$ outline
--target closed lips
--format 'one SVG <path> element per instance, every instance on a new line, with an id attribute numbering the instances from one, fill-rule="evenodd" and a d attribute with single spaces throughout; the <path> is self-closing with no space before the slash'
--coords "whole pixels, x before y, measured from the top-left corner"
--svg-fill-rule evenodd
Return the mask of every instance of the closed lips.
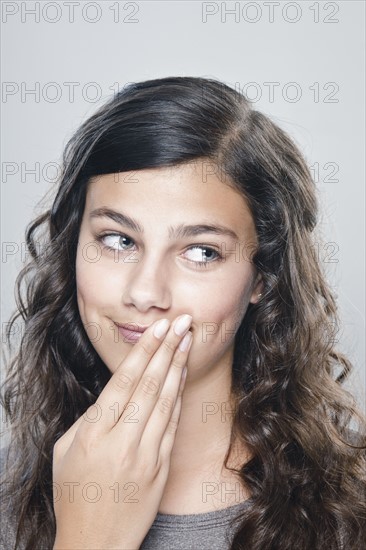
<path id="1" fill-rule="evenodd" d="M 118 327 L 123 328 L 130 331 L 143 333 L 149 327 L 143 327 L 138 325 L 134 323 L 122 324 L 115 323 Z"/>

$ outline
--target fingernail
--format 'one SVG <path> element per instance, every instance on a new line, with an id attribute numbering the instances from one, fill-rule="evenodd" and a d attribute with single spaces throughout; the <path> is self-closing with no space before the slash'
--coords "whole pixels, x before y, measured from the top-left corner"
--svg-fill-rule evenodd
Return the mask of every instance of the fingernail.
<path id="1" fill-rule="evenodd" d="M 192 333 L 190 332 L 188 332 L 184 337 L 180 343 L 179 346 L 179 350 L 183 352 L 186 352 L 188 349 L 192 340 Z"/>
<path id="2" fill-rule="evenodd" d="M 186 332 L 190 325 L 192 320 L 192 316 L 187 314 L 183 315 L 183 316 L 178 318 L 174 325 L 174 332 L 179 336 L 181 336 Z"/>
<path id="3" fill-rule="evenodd" d="M 160 338 L 164 336 L 167 332 L 169 327 L 169 320 L 167 319 L 161 319 L 156 325 L 154 329 L 154 336 L 158 338 Z"/>

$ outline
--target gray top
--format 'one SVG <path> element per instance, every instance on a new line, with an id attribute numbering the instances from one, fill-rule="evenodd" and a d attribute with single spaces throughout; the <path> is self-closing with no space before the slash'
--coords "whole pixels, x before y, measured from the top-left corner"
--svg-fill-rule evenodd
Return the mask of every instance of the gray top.
<path id="1" fill-rule="evenodd" d="M 226 508 L 205 513 L 180 515 L 158 513 L 139 550 L 229 550 L 234 533 L 240 524 L 235 522 L 234 518 L 248 506 L 249 501 L 245 501 L 238 504 Z"/>

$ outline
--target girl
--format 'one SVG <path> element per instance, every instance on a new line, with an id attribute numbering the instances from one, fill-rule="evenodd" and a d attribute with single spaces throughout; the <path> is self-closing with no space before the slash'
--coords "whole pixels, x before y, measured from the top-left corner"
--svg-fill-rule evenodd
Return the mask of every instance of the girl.
<path id="1" fill-rule="evenodd" d="M 24 328 L 19 350 L 10 361 L 1 399 L 12 430 L 3 487 L 4 540 L 5 548 L 104 549 L 294 549 L 361 550 L 365 536 L 365 420 L 342 385 L 352 368 L 349 360 L 334 348 L 338 318 L 335 301 L 315 253 L 317 210 L 316 192 L 308 167 L 293 141 L 270 119 L 254 109 L 243 95 L 212 78 L 170 77 L 129 85 L 83 124 L 66 146 L 58 191 L 52 207 L 27 228 L 26 240 L 33 259 L 21 272 L 18 282 L 18 311 L 8 329 L 9 345 L 13 324 L 22 316 Z M 349 429 L 357 419 L 358 430 Z"/>

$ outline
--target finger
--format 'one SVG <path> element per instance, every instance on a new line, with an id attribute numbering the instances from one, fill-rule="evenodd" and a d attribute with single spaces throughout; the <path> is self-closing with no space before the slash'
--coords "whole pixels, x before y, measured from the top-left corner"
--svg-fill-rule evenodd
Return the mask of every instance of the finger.
<path id="1" fill-rule="evenodd" d="M 164 337 L 169 328 L 169 321 L 166 319 L 162 319 L 150 326 L 142 335 L 139 340 L 123 360 L 103 389 L 94 405 L 94 413 L 98 420 L 93 429 L 95 433 L 107 433 L 113 428 L 123 412 L 140 380 L 142 375 L 154 354 L 158 349 L 161 344 Z M 86 418 L 79 428 L 86 431 L 94 425 Z"/>
<path id="2" fill-rule="evenodd" d="M 178 427 L 181 414 L 183 397 L 183 392 L 186 380 L 187 370 L 185 369 L 181 378 L 179 390 L 178 395 L 171 418 L 163 435 L 158 452 L 159 460 L 161 464 L 166 464 L 169 468 L 171 454 L 175 440 L 176 434 Z"/>
<path id="3" fill-rule="evenodd" d="M 155 407 L 152 412 L 148 420 L 140 441 L 140 446 L 146 449 L 151 449 L 157 456 L 165 433 L 171 420 L 176 402 L 183 389 L 182 382 L 182 375 L 188 359 L 188 356 L 192 342 L 192 333 L 188 332 L 183 343 L 187 344 L 184 350 L 179 348 L 176 352 L 173 359 L 160 395 Z"/>
<path id="4" fill-rule="evenodd" d="M 125 414 L 123 414 L 114 428 L 117 438 L 126 437 L 129 443 L 139 445 L 146 425 L 158 402 L 161 412 L 158 418 L 160 422 L 160 430 L 157 434 L 160 438 L 160 432 L 164 432 L 175 402 L 181 376 L 186 360 L 187 352 L 180 351 L 178 347 L 184 339 L 183 335 L 187 332 L 192 321 L 192 316 L 187 315 L 177 318 L 157 351 L 152 358 L 137 387 L 132 397 L 133 404 L 136 408 L 135 418 L 138 422 L 126 422 Z M 174 373 L 173 380 L 164 400 L 160 401 L 160 395 L 170 369 Z M 168 409 L 165 415 L 162 411 Z"/>

